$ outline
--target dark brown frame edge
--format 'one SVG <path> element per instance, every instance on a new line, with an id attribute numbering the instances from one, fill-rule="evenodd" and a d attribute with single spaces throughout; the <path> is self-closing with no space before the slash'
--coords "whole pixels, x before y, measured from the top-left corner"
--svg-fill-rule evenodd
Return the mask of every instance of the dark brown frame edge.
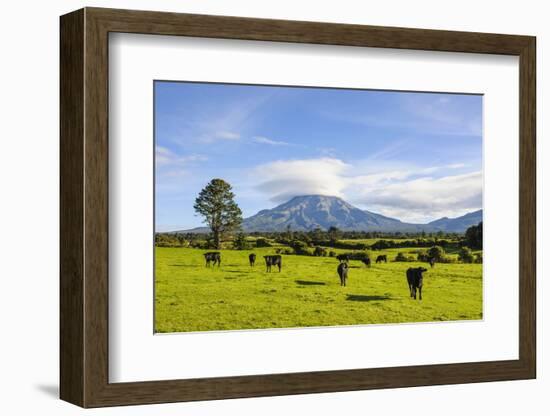
<path id="1" fill-rule="evenodd" d="M 84 8 L 61 17 L 60 84 L 61 175 L 60 216 L 60 398 L 83 407 L 91 407 L 313 393 L 526 379 L 536 378 L 536 180 L 535 173 L 536 41 L 534 37 L 524 36 L 322 23 L 92 8 Z M 126 383 L 108 383 L 108 36 L 108 32 L 116 32 L 357 46 L 512 55 L 520 57 L 520 181 L 519 360 L 280 374 Z"/>

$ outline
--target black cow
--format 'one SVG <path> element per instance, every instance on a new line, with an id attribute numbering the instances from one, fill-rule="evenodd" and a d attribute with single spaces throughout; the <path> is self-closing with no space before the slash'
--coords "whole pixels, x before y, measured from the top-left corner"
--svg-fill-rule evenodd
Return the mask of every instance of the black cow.
<path id="1" fill-rule="evenodd" d="M 349 256 L 346 254 L 341 254 L 336 256 L 337 260 L 339 260 L 339 262 L 349 262 Z"/>
<path id="2" fill-rule="evenodd" d="M 250 254 L 249 255 L 249 262 L 251 267 L 255 266 L 256 254 L 252 253 Z"/>
<path id="3" fill-rule="evenodd" d="M 338 265 L 337 270 L 337 272 L 340 278 L 341 286 L 346 286 L 348 274 L 348 270 L 349 266 L 346 262 L 342 262 Z"/>
<path id="4" fill-rule="evenodd" d="M 217 263 L 218 267 L 220 267 L 221 261 L 221 256 L 219 252 L 206 252 L 208 253 L 204 253 L 204 255 L 206 263 L 206 267 L 210 267 L 210 263 L 212 262 L 214 267 Z"/>
<path id="5" fill-rule="evenodd" d="M 365 266 L 370 268 L 371 266 L 371 259 L 368 257 L 366 257 L 361 260 L 365 265 Z"/>
<path id="6" fill-rule="evenodd" d="M 430 260 L 428 261 L 432 269 L 434 267 L 435 263 L 435 258 L 431 257 L 433 258 L 428 259 Z"/>
<path id="7" fill-rule="evenodd" d="M 416 300 L 416 292 L 418 288 L 419 300 L 422 300 L 423 273 L 427 271 L 427 268 L 419 267 L 417 268 L 409 268 L 406 272 L 407 280 L 410 292 L 410 296 Z"/>
<path id="8" fill-rule="evenodd" d="M 282 259 L 281 255 L 266 255 L 268 256 L 264 256 L 264 257 L 266 264 L 266 272 L 271 272 L 271 267 L 274 266 L 278 266 L 279 272 L 281 272 L 282 264 Z"/>
<path id="9" fill-rule="evenodd" d="M 382 261 L 386 263 L 387 263 L 387 255 L 378 255 L 376 259 L 376 262 L 377 264 L 382 262 Z"/>

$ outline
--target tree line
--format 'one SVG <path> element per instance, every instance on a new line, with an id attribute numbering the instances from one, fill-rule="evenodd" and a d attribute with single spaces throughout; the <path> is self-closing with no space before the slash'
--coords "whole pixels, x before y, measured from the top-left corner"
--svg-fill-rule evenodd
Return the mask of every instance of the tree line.
<path id="1" fill-rule="evenodd" d="M 310 247 L 324 247 L 354 250 L 381 250 L 390 248 L 413 247 L 423 248 L 434 247 L 450 247 L 455 246 L 482 249 L 482 223 L 467 229 L 464 235 L 440 231 L 433 233 L 423 231 L 417 232 L 344 231 L 333 226 L 326 230 L 319 228 L 308 231 L 293 231 L 289 225 L 283 232 L 252 232 L 245 235 L 240 229 L 243 219 L 241 210 L 235 201 L 231 185 L 222 179 L 217 178 L 211 180 L 195 199 L 194 208 L 212 232 L 208 234 L 186 233 L 156 233 L 155 244 L 162 247 L 188 247 L 221 249 L 224 241 L 230 240 L 234 249 L 242 250 L 252 248 L 252 243 L 247 239 L 247 235 L 255 238 L 255 247 L 265 247 L 270 245 L 269 240 L 291 247 L 297 253 L 306 253 Z M 352 240 L 379 239 L 370 245 L 360 241 Z"/>

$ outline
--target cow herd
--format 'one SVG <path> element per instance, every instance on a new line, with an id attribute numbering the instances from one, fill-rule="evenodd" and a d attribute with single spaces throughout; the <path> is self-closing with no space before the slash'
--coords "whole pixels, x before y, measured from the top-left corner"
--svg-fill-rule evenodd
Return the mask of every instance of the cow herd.
<path id="1" fill-rule="evenodd" d="M 279 272 L 281 272 L 282 266 L 282 255 L 267 255 L 263 256 L 266 264 L 266 271 L 271 272 L 272 265 L 278 267 Z M 206 267 L 216 266 L 220 267 L 221 261 L 221 252 L 208 252 L 203 254 L 205 259 L 205 263 Z M 248 259 L 249 257 L 249 263 L 251 267 L 255 267 L 256 257 L 256 253 L 250 253 Z"/>
<path id="2" fill-rule="evenodd" d="M 406 269 L 406 278 L 409 289 L 410 297 L 415 299 L 418 290 L 419 300 L 422 300 L 423 273 L 428 270 L 422 267 L 412 268 Z M 337 273 L 340 279 L 341 286 L 346 287 L 348 278 L 350 256 L 346 254 L 340 254 L 335 257 L 339 262 L 337 269 Z M 282 255 L 265 255 L 264 258 L 266 266 L 266 272 L 271 272 L 273 267 L 277 267 L 279 272 L 281 272 L 282 266 Z M 220 267 L 221 263 L 221 252 L 208 252 L 203 254 L 205 259 L 206 267 L 216 266 Z M 248 257 L 250 267 L 254 267 L 256 260 L 256 253 L 250 253 Z M 378 255 L 375 262 L 377 263 L 387 263 L 387 255 Z M 371 267 L 371 260 L 367 255 L 359 260 L 364 263 L 366 267 Z M 434 267 L 435 262 L 433 258 L 429 260 L 430 266 Z"/>

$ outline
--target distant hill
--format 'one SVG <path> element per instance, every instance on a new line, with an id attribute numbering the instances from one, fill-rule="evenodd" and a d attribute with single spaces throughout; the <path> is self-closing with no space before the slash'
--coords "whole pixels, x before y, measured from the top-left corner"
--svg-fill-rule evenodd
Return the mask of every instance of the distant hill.
<path id="1" fill-rule="evenodd" d="M 469 226 L 478 224 L 482 219 L 482 209 L 456 218 L 442 218 L 426 224 L 418 224 L 406 223 L 399 220 L 357 208 L 338 197 L 319 195 L 307 195 L 305 196 L 298 196 L 272 209 L 265 209 L 250 217 L 243 220 L 242 229 L 247 232 L 261 231 L 266 232 L 276 232 L 285 231 L 289 225 L 293 231 L 308 231 L 317 228 L 326 229 L 333 226 L 345 231 L 418 232 L 424 231 L 429 232 L 443 231 L 448 232 L 464 232 Z M 209 232 L 208 227 L 200 227 L 182 232 L 204 233 Z"/>
<path id="2" fill-rule="evenodd" d="M 445 217 L 431 222 L 426 225 L 430 227 L 437 231 L 454 232 L 463 232 L 472 225 L 476 225 L 483 220 L 483 210 L 478 210 L 456 218 L 449 218 Z"/>

